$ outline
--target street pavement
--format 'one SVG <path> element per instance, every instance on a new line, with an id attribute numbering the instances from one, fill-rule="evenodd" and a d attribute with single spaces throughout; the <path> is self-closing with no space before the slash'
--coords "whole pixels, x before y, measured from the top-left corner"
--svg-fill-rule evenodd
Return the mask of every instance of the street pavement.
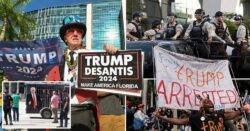
<path id="1" fill-rule="evenodd" d="M 64 129 L 67 127 L 58 127 L 59 125 L 59 123 L 51 123 L 53 122 L 53 118 L 49 119 L 43 119 L 40 114 L 41 113 L 30 114 L 26 114 L 25 107 L 25 102 L 20 102 L 19 115 L 19 121 L 13 121 L 13 125 L 6 125 L 6 124 L 3 118 L 2 119 L 2 128 L 7 129 L 55 129 L 55 128 L 60 129 Z M 71 122 L 70 114 L 69 112 L 68 116 L 70 119 L 69 118 L 68 123 L 69 121 L 67 129 L 71 127 Z M 59 118 L 59 114 L 60 112 L 58 110 L 58 118 Z M 12 116 L 13 118 L 13 113 Z M 57 120 L 59 121 L 59 119 Z"/>

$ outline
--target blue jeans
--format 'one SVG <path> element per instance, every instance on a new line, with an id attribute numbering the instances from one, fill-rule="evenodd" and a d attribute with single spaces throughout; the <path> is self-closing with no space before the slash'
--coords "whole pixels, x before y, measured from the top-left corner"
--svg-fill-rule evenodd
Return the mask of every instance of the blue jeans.
<path id="1" fill-rule="evenodd" d="M 19 108 L 17 107 L 12 107 L 13 111 L 13 120 L 15 121 L 19 121 Z"/>

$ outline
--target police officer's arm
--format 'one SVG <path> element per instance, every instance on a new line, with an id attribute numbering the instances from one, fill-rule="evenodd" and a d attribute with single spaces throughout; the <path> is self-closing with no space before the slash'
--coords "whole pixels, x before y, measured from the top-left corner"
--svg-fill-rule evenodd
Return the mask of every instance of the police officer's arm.
<path id="1" fill-rule="evenodd" d="M 216 28 L 214 24 L 212 23 L 211 22 L 212 32 L 212 40 L 221 42 L 222 43 L 226 43 L 224 40 L 215 33 Z"/>
<path id="2" fill-rule="evenodd" d="M 241 108 L 240 110 L 234 111 L 225 111 L 224 116 L 226 120 L 229 120 L 234 119 L 234 118 L 239 116 L 243 114 L 243 110 Z"/>
<path id="3" fill-rule="evenodd" d="M 172 39 L 176 40 L 174 39 L 176 39 L 181 35 L 183 28 L 181 24 L 178 24 L 176 27 L 176 33 L 173 37 Z"/>
<path id="4" fill-rule="evenodd" d="M 186 31 L 184 35 L 184 39 L 187 39 L 191 36 L 189 36 L 191 31 L 193 27 L 193 22 L 191 22 L 186 30 Z"/>
<path id="5" fill-rule="evenodd" d="M 207 42 L 210 43 L 212 42 L 213 30 L 212 24 L 208 23 L 210 22 L 205 22 L 204 25 L 205 30 L 207 34 L 207 38 L 208 38 Z"/>
<path id="6" fill-rule="evenodd" d="M 180 119 L 176 118 L 169 118 L 165 116 L 159 116 L 157 117 L 169 123 L 176 125 L 185 125 L 189 124 L 189 118 L 184 118 Z"/>
<path id="7" fill-rule="evenodd" d="M 136 28 L 133 24 L 129 23 L 127 26 L 126 32 L 126 36 L 129 41 L 131 39 L 136 41 L 137 39 L 138 41 L 138 38 L 130 34 L 130 32 L 133 32 L 133 29 Z"/>

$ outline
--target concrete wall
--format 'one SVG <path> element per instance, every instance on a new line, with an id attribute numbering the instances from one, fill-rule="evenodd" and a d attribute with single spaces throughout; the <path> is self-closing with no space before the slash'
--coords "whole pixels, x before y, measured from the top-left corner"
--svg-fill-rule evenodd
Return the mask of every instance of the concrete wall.
<path id="1" fill-rule="evenodd" d="M 203 9 L 205 10 L 206 14 L 209 14 L 210 16 L 214 16 L 214 14 L 218 11 L 226 12 L 231 13 L 235 13 L 236 11 L 236 7 L 239 6 L 238 3 L 239 0 L 203 0 Z"/>

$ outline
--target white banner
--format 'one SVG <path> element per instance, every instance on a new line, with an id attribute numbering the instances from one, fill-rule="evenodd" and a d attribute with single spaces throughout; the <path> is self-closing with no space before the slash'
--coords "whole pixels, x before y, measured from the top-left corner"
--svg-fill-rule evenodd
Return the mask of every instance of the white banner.
<path id="1" fill-rule="evenodd" d="M 156 72 L 156 90 L 158 95 L 157 106 L 178 109 L 186 109 L 199 110 L 199 100 L 194 96 L 199 95 L 205 98 L 208 94 L 210 99 L 214 104 L 216 109 L 234 108 L 239 106 L 238 98 L 238 94 L 235 88 L 231 78 L 228 64 L 230 63 L 226 60 L 210 60 L 198 58 L 181 54 L 171 52 L 164 49 L 160 47 L 156 46 L 154 49 L 155 64 Z"/>

